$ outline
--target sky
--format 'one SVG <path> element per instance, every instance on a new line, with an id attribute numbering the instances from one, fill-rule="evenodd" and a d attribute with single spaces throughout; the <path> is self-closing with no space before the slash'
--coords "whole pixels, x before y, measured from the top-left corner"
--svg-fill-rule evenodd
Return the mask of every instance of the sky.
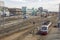
<path id="1" fill-rule="evenodd" d="M 43 7 L 44 9 L 48 9 L 50 11 L 58 11 L 60 0 L 1 0 L 5 2 L 5 6 L 7 7 L 14 8 L 21 8 L 22 6 L 26 6 L 27 8 L 31 8 L 35 7 L 33 8 Z"/>

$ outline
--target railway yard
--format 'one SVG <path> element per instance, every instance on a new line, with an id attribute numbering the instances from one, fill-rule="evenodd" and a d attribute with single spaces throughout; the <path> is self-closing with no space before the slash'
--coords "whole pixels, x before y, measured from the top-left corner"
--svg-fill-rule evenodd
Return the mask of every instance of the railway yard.
<path id="1" fill-rule="evenodd" d="M 0 0 L 0 40 L 60 40 L 60 1 L 58 0 Z"/>
<path id="2" fill-rule="evenodd" d="M 57 15 L 52 16 L 52 15 L 49 16 L 45 18 L 40 16 L 31 16 L 27 19 L 20 18 L 22 17 L 20 16 L 15 16 L 2 18 L 0 20 L 1 21 L 0 28 L 0 40 L 60 40 L 59 36 L 60 38 L 60 35 L 59 28 L 55 28 L 54 26 L 57 22 L 58 20 Z M 42 24 L 43 21 L 47 20 L 48 20 L 52 22 L 51 28 L 50 29 L 47 35 L 41 35 L 35 34 L 38 32 L 38 28 L 40 28 Z M 4 18 L 4 22 L 2 21 Z"/>

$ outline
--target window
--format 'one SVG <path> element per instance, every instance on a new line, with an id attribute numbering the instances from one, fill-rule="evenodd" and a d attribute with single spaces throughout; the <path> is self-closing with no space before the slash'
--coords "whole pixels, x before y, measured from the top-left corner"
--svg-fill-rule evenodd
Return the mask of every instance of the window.
<path id="1" fill-rule="evenodd" d="M 47 30 L 47 27 L 42 27 L 42 30 Z"/>

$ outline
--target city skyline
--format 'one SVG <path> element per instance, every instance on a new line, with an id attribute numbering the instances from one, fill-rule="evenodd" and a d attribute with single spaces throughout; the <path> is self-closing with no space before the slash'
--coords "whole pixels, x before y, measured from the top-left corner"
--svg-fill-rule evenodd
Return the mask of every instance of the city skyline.
<path id="1" fill-rule="evenodd" d="M 22 6 L 27 6 L 25 7 L 30 8 L 35 7 L 33 8 L 43 7 L 44 9 L 48 9 L 50 11 L 58 11 L 60 0 L 1 0 L 5 2 L 5 6 L 7 7 L 14 8 L 22 8 Z"/>

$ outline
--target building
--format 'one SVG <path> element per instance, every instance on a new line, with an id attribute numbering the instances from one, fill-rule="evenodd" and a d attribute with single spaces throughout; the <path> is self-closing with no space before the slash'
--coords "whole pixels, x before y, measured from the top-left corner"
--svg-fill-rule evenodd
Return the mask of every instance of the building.
<path id="1" fill-rule="evenodd" d="M 26 15 L 26 11 L 27 9 L 26 8 L 28 7 L 22 7 L 22 11 L 23 15 Z"/>
<path id="2" fill-rule="evenodd" d="M 48 11 L 49 10 L 45 9 L 42 11 L 48 13 Z"/>
<path id="3" fill-rule="evenodd" d="M 0 1 L 0 18 L 2 13 L 3 13 L 4 1 Z"/>
<path id="4" fill-rule="evenodd" d="M 22 14 L 22 10 L 18 8 L 9 8 L 10 14 L 17 15 L 21 15 Z"/>
<path id="5" fill-rule="evenodd" d="M 32 8 L 32 15 L 35 16 L 36 14 L 36 9 Z"/>
<path id="6" fill-rule="evenodd" d="M 0 1 L 0 6 L 4 6 L 4 1 Z"/>
<path id="7" fill-rule="evenodd" d="M 0 12 L 1 16 L 10 16 L 10 11 L 9 13 L 8 7 L 3 7 L 2 5 L 1 10 Z"/>
<path id="8" fill-rule="evenodd" d="M 31 15 L 37 15 L 37 9 L 31 8 L 33 9 L 28 9 L 26 10 L 26 14 Z"/>
<path id="9" fill-rule="evenodd" d="M 31 9 L 27 9 L 26 12 L 26 14 L 31 15 L 33 10 Z"/>
<path id="10" fill-rule="evenodd" d="M 43 7 L 39 7 L 38 10 L 38 12 L 42 13 L 43 11 Z"/>
<path id="11" fill-rule="evenodd" d="M 4 12 L 5 16 L 10 16 L 10 13 L 8 7 L 4 7 Z"/>
<path id="12" fill-rule="evenodd" d="M 26 12 L 27 13 L 29 14 L 32 13 L 32 9 L 27 9 Z"/>
<path id="13" fill-rule="evenodd" d="M 41 15 L 43 11 L 43 7 L 39 7 L 37 11 L 37 15 Z"/>

